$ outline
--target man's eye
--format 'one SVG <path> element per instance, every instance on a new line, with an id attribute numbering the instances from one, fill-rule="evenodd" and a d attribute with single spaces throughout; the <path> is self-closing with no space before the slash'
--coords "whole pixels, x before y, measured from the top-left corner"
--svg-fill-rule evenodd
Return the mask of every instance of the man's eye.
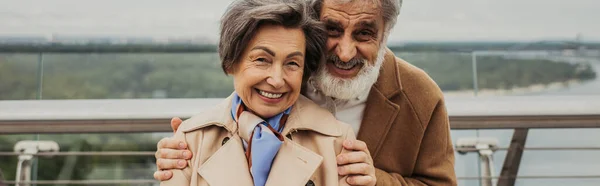
<path id="1" fill-rule="evenodd" d="M 368 30 L 363 30 L 356 33 L 356 36 L 357 40 L 362 41 L 366 41 L 374 38 L 374 33 Z"/>
<path id="2" fill-rule="evenodd" d="M 361 31 L 360 34 L 363 35 L 371 35 L 373 34 L 369 31 Z"/>
<path id="3" fill-rule="evenodd" d="M 327 27 L 327 31 L 329 36 L 331 37 L 333 36 L 337 36 L 341 35 L 342 31 L 341 33 L 340 29 L 333 27 Z"/>

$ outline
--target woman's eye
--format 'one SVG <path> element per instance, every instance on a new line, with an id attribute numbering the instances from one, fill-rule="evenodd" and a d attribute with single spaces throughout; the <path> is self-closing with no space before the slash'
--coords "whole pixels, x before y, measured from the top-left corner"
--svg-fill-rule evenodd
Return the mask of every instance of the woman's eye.
<path id="1" fill-rule="evenodd" d="M 287 63 L 286 64 L 287 68 L 288 68 L 294 71 L 299 70 L 301 68 L 299 63 L 295 62 L 289 62 Z"/>
<path id="2" fill-rule="evenodd" d="M 266 63 L 269 61 L 265 58 L 258 58 L 254 60 L 257 62 L 262 63 Z"/>

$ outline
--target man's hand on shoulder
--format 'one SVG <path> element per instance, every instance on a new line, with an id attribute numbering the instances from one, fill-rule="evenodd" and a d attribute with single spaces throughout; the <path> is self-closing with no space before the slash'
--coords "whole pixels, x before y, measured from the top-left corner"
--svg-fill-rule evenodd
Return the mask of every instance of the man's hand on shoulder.
<path id="1" fill-rule="evenodd" d="M 154 178 L 159 181 L 163 181 L 168 180 L 172 177 L 172 173 L 169 169 L 184 169 L 187 165 L 187 160 L 192 159 L 192 153 L 188 150 L 187 145 L 184 141 L 174 139 L 167 137 L 160 140 L 157 145 L 157 150 L 155 155 L 157 167 L 157 170 L 154 174 Z M 179 126 L 183 121 L 179 118 L 176 117 L 171 120 L 171 126 L 174 132 L 176 131 Z"/>
<path id="2" fill-rule="evenodd" d="M 342 153 L 337 156 L 338 174 L 342 176 L 348 176 L 346 182 L 351 185 L 370 186 L 374 186 L 376 183 L 375 169 L 374 167 L 372 158 L 368 149 L 366 145 L 363 141 L 357 140 L 345 140 L 343 144 L 343 148 L 347 151 Z"/>

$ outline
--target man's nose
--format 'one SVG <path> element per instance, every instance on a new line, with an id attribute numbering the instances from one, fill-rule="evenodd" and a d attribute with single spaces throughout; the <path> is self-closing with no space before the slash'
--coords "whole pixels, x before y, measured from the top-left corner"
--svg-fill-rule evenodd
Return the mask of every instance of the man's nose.
<path id="1" fill-rule="evenodd" d="M 344 62 L 348 62 L 356 56 L 357 52 L 356 46 L 356 42 L 351 36 L 351 34 L 345 34 L 341 39 L 336 47 L 336 54 L 339 58 L 340 60 Z"/>

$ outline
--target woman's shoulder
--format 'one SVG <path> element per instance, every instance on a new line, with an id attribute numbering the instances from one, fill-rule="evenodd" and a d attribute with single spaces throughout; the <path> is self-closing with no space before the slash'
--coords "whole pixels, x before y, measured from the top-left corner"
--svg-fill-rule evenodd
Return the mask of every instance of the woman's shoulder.
<path id="1" fill-rule="evenodd" d="M 352 127 L 348 124 L 338 120 L 335 117 L 331 112 L 321 107 L 309 99 L 303 96 L 299 96 L 294 108 L 290 117 L 295 119 L 293 126 L 308 129 L 325 135 L 339 137 L 346 137 L 350 132 L 352 136 L 353 134 Z"/>
<path id="2" fill-rule="evenodd" d="M 226 98 L 220 103 L 214 107 L 206 110 L 187 119 L 180 125 L 178 129 L 184 133 L 195 131 L 210 126 L 216 125 L 224 127 L 232 127 L 227 123 L 232 123 L 228 121 L 233 119 L 231 119 L 230 109 L 231 107 L 231 102 L 230 98 Z"/>

